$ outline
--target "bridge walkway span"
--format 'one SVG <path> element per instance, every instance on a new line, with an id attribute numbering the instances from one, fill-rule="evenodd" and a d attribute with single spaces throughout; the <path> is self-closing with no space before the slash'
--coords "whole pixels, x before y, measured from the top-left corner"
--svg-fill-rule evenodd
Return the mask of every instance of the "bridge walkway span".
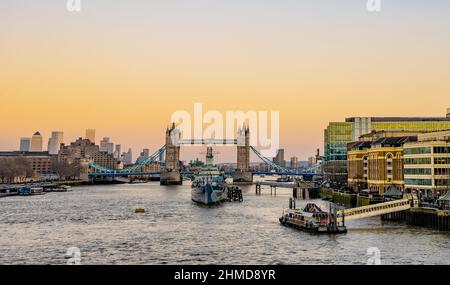
<path id="1" fill-rule="evenodd" d="M 366 218 L 378 216 L 391 213 L 408 210 L 412 207 L 410 199 L 403 199 L 381 203 L 365 206 L 347 209 L 341 210 L 337 212 L 338 220 L 353 220 Z"/>

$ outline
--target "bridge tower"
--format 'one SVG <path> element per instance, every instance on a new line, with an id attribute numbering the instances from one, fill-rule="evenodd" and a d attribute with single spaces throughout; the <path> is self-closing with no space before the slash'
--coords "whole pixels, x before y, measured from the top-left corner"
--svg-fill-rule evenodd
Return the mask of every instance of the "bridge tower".
<path id="1" fill-rule="evenodd" d="M 176 127 L 174 122 L 171 127 L 166 129 L 166 135 L 165 140 L 166 144 L 165 157 L 165 169 L 162 171 L 161 176 L 160 185 L 182 185 L 182 178 L 179 170 L 180 146 L 180 141 L 181 135 L 178 129 Z"/>
<path id="2" fill-rule="evenodd" d="M 250 131 L 248 126 L 244 126 L 238 130 L 237 139 L 237 168 L 233 176 L 234 183 L 247 184 L 251 184 L 253 179 L 252 174 L 250 171 Z"/>

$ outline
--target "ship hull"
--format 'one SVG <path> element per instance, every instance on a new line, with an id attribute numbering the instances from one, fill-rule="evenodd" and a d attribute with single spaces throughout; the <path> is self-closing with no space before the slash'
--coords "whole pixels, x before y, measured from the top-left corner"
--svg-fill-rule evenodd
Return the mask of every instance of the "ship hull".
<path id="1" fill-rule="evenodd" d="M 285 226 L 299 230 L 310 233 L 314 233 L 321 234 L 321 233 L 326 234 L 338 234 L 347 233 L 347 231 L 346 227 L 340 226 L 336 228 L 331 228 L 324 226 L 311 227 L 307 227 L 303 225 L 298 224 L 287 221 L 281 218 L 279 220 L 282 225 Z"/>
<path id="2" fill-rule="evenodd" d="M 191 191 L 191 198 L 193 202 L 204 205 L 213 205 L 226 201 L 227 197 L 226 192 L 226 190 L 219 188 L 214 189 L 211 185 L 207 184 L 206 186 L 193 188 Z"/>

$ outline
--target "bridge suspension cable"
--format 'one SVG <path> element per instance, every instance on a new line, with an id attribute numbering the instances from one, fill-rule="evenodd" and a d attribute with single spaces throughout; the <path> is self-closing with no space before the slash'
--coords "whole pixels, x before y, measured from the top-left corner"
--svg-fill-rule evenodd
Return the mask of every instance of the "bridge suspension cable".
<path id="1" fill-rule="evenodd" d="M 143 161 L 139 163 L 125 168 L 120 170 L 108 168 L 99 165 L 92 162 L 89 166 L 101 172 L 106 173 L 126 173 L 133 172 L 146 166 L 154 162 L 164 153 L 166 149 L 166 145 L 164 145 L 153 154 Z"/>
<path id="2" fill-rule="evenodd" d="M 251 149 L 262 161 L 278 171 L 282 172 L 287 173 L 291 172 L 294 173 L 294 170 L 283 167 L 275 163 L 266 157 L 261 154 L 255 147 L 251 146 L 250 147 Z"/>
<path id="3" fill-rule="evenodd" d="M 300 170 L 296 170 L 284 167 L 281 166 L 275 163 L 268 158 L 261 154 L 255 147 L 251 146 L 250 147 L 251 149 L 262 161 L 278 171 L 281 172 L 288 174 L 290 173 L 295 174 L 304 174 L 313 172 L 321 167 L 321 164 L 317 164 L 309 168 Z"/>

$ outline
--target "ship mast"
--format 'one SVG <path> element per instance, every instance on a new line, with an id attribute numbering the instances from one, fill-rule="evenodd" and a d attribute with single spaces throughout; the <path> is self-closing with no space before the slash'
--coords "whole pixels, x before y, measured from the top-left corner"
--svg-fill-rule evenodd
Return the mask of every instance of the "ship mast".
<path id="1" fill-rule="evenodd" d="M 213 151 L 212 147 L 207 147 L 206 160 L 206 165 L 208 166 L 212 166 L 214 162 L 214 158 Z"/>

